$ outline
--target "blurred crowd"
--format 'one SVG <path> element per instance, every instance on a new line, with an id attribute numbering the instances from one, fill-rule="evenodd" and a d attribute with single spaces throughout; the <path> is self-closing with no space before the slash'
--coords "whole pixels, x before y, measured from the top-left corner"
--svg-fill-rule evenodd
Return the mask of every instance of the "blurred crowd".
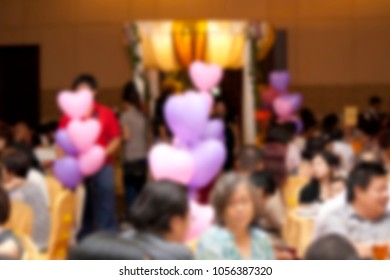
<path id="1" fill-rule="evenodd" d="M 166 86 L 156 102 L 153 115 L 146 108 L 133 83 L 124 86 L 121 111 L 117 113 L 96 101 L 90 113 L 103 125 L 98 143 L 105 148 L 107 160 L 100 171 L 87 179 L 78 189 L 77 216 L 69 245 L 69 259 L 203 259 L 228 260 L 251 259 L 368 259 L 389 258 L 390 249 L 390 209 L 389 196 L 390 176 L 390 116 L 382 109 L 382 100 L 374 96 L 369 100 L 368 109 L 360 112 L 356 126 L 345 126 L 342 118 L 337 112 L 320 118 L 307 107 L 299 113 L 304 128 L 299 134 L 295 123 L 279 124 L 271 119 L 260 132 L 265 140 L 260 145 L 242 145 L 237 118 L 230 110 L 222 95 L 215 98 L 212 117 L 221 119 L 225 124 L 224 138 L 227 155 L 223 170 L 215 180 L 197 193 L 195 199 L 200 203 L 212 206 L 215 214 L 213 224 L 194 240 L 185 240 L 191 222 L 189 195 L 186 186 L 170 181 L 152 181 L 149 176 L 147 153 L 151 144 L 160 141 L 171 142 L 172 135 L 164 120 L 163 107 L 174 89 Z M 34 130 L 23 122 L 12 125 L 0 123 L 1 182 L 0 195 L 0 257 L 8 259 L 22 259 L 26 248 L 17 232 L 8 226 L 13 201 L 20 201 L 31 207 L 34 215 L 32 241 L 40 253 L 48 249 L 53 222 L 50 216 L 50 193 L 46 178 L 51 175 L 52 164 L 63 152 L 55 145 L 54 136 L 57 129 L 66 126 L 69 121 L 65 115 L 60 121 L 47 124 Z M 315 223 L 309 245 L 301 257 L 286 241 L 286 223 L 290 211 L 296 211 L 302 216 L 310 218 Z M 99 101 L 98 82 L 91 75 L 82 75 L 76 78 L 72 86 L 74 90 L 87 89 L 93 91 Z M 118 214 L 115 171 L 121 169 L 124 194 L 124 213 Z M 303 185 L 299 186 L 296 196 L 286 200 L 287 182 L 293 178 L 302 178 Z"/>

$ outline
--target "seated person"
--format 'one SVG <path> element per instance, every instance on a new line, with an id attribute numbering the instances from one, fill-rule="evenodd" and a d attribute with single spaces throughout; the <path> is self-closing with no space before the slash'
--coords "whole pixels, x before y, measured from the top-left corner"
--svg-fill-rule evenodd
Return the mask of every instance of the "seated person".
<path id="1" fill-rule="evenodd" d="M 21 244 L 18 238 L 14 235 L 12 231 L 3 228 L 3 226 L 8 220 L 10 216 L 10 203 L 8 195 L 0 186 L 0 257 L 11 259 L 21 259 L 23 250 L 22 249 Z"/>
<path id="2" fill-rule="evenodd" d="M 217 224 L 204 233 L 199 239 L 196 250 L 196 258 L 202 260 L 240 260 L 244 259 L 259 260 L 270 260 L 274 259 L 274 255 L 271 241 L 267 234 L 258 227 L 259 215 L 258 216 L 259 209 L 256 197 L 256 192 L 254 187 L 246 176 L 240 175 L 234 172 L 223 175 L 218 181 L 212 195 L 212 203 L 216 212 L 216 220 Z"/>
<path id="3" fill-rule="evenodd" d="M 331 198 L 331 191 L 330 187 L 335 171 L 338 166 L 339 162 L 337 157 L 331 153 L 325 151 L 318 153 L 313 157 L 312 162 L 312 169 L 313 171 L 312 178 L 308 185 L 304 187 L 301 191 L 299 200 L 300 204 L 310 204 L 318 202 L 323 202 Z"/>
<path id="4" fill-rule="evenodd" d="M 240 173 L 249 175 L 253 172 L 258 171 L 260 171 L 264 169 L 264 156 L 261 150 L 254 145 L 247 145 L 242 147 L 237 157 L 236 162 L 236 168 Z"/>
<path id="5" fill-rule="evenodd" d="M 14 149 L 8 149 L 3 153 L 2 162 L 3 163 L 2 174 L 5 189 L 8 193 L 11 199 L 20 201 L 26 204 L 32 208 L 34 216 L 33 231 L 33 240 L 36 244 L 39 250 L 44 250 L 47 246 L 49 236 L 50 224 L 50 217 L 45 197 L 40 188 L 27 180 L 28 171 L 30 167 L 28 157 L 24 153 Z"/>
<path id="6" fill-rule="evenodd" d="M 384 240 L 390 244 L 390 213 L 387 207 L 389 200 L 386 172 L 382 165 L 373 163 L 360 163 L 351 173 L 348 182 L 347 201 L 349 202 L 335 210 L 325 218 L 317 230 L 317 236 L 321 237 L 331 233 L 337 233 L 349 239 L 354 245 L 362 258 L 372 258 L 371 245 L 373 241 Z"/>
<path id="7" fill-rule="evenodd" d="M 192 255 L 188 248 L 181 244 L 183 242 L 189 226 L 189 207 L 187 190 L 185 187 L 169 181 L 161 181 L 147 184 L 143 189 L 130 210 L 130 221 L 134 228 L 126 231 L 117 236 L 109 233 L 96 233 L 84 239 L 81 243 L 71 254 L 71 259 L 84 260 L 118 260 L 122 259 L 135 260 L 142 260 L 146 259 L 159 260 L 185 260 L 192 259 Z"/>
<path id="8" fill-rule="evenodd" d="M 356 250 L 352 244 L 345 237 L 335 234 L 330 234 L 317 240 L 311 244 L 307 251 L 305 256 L 305 260 L 358 260 L 359 258 L 358 254 Z"/>
<path id="9" fill-rule="evenodd" d="M 252 184 L 256 187 L 258 202 L 259 200 L 260 214 L 260 223 L 261 227 L 269 233 L 277 237 L 281 236 L 282 229 L 285 219 L 285 211 L 282 199 L 279 191 L 273 179 L 269 174 L 264 171 L 259 171 L 252 173 L 251 178 Z"/>

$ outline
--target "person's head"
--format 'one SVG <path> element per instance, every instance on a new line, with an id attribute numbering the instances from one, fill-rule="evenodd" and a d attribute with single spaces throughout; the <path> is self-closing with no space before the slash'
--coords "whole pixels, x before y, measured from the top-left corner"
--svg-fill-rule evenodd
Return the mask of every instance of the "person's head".
<path id="1" fill-rule="evenodd" d="M 314 179 L 319 180 L 327 179 L 331 180 L 333 176 L 335 170 L 339 165 L 339 160 L 337 156 L 336 156 L 332 153 L 325 151 L 323 152 L 318 153 L 313 157 L 312 162 L 312 170 Z"/>
<path id="2" fill-rule="evenodd" d="M 125 106 L 131 106 L 139 110 L 141 109 L 141 101 L 140 96 L 137 89 L 135 84 L 132 82 L 128 82 L 124 87 L 123 91 L 122 100 Z"/>
<path id="3" fill-rule="evenodd" d="M 315 155 L 324 151 L 325 151 L 328 142 L 326 138 L 322 136 L 318 137 L 313 137 L 308 139 L 307 142 L 305 149 L 303 152 L 303 159 L 308 160 L 306 161 L 311 161 Z"/>
<path id="4" fill-rule="evenodd" d="M 323 119 L 322 126 L 323 131 L 328 134 L 332 134 L 337 128 L 339 124 L 339 117 L 335 114 L 329 114 Z"/>
<path id="5" fill-rule="evenodd" d="M 149 182 L 143 189 L 130 210 L 130 221 L 136 230 L 141 231 L 149 231 L 160 235 L 168 241 L 181 242 L 183 241 L 187 232 L 189 224 L 189 205 L 188 201 L 187 188 L 179 184 L 169 181 Z"/>
<path id="6" fill-rule="evenodd" d="M 337 177 L 333 179 L 332 179 L 330 187 L 332 195 L 332 197 L 336 197 L 339 194 L 343 192 L 347 189 L 347 183 L 345 179 L 341 177 Z"/>
<path id="7" fill-rule="evenodd" d="M 10 216 L 10 200 L 7 192 L 0 186 L 0 226 L 2 226 L 6 224 Z"/>
<path id="8" fill-rule="evenodd" d="M 83 90 L 87 90 L 91 91 L 95 96 L 96 94 L 98 89 L 98 85 L 97 81 L 94 76 L 93 76 L 89 74 L 82 74 L 78 76 L 77 76 L 73 82 L 72 85 L 72 89 L 75 91 Z"/>
<path id="9" fill-rule="evenodd" d="M 330 234 L 320 238 L 311 244 L 307 251 L 305 256 L 305 260 L 358 260 L 359 258 L 358 254 L 356 250 L 352 244 L 344 237 L 336 234 Z"/>
<path id="10" fill-rule="evenodd" d="M 267 139 L 265 140 L 269 143 L 278 143 L 286 145 L 287 144 L 292 140 L 296 131 L 296 127 L 295 124 L 291 123 L 287 123 L 285 124 L 275 124 L 270 126 L 267 135 Z"/>
<path id="11" fill-rule="evenodd" d="M 23 143 L 30 145 L 32 144 L 33 137 L 33 133 L 31 128 L 24 122 L 19 122 L 14 126 L 13 131 L 13 138 L 16 142 Z"/>
<path id="12" fill-rule="evenodd" d="M 252 183 L 256 188 L 258 195 L 259 201 L 261 206 L 263 206 L 267 199 L 274 195 L 277 189 L 276 184 L 274 180 L 270 174 L 264 171 L 256 171 L 251 174 L 250 179 Z"/>
<path id="13" fill-rule="evenodd" d="M 12 132 L 10 128 L 6 125 L 2 124 L 1 126 L 0 124 L 0 152 L 2 151 L 12 142 L 13 138 Z"/>
<path id="14" fill-rule="evenodd" d="M 354 205 L 366 211 L 366 215 L 374 219 L 378 218 L 385 213 L 389 200 L 387 176 L 386 171 L 381 164 L 373 163 L 359 163 L 351 173 L 348 179 L 348 201 Z"/>
<path id="15" fill-rule="evenodd" d="M 304 108 L 302 109 L 301 109 L 299 114 L 303 124 L 303 132 L 307 133 L 317 126 L 317 122 L 316 118 L 313 112 L 308 108 Z"/>
<path id="16" fill-rule="evenodd" d="M 216 117 L 218 117 L 222 119 L 226 119 L 229 112 L 228 113 L 228 108 L 227 104 L 225 100 L 219 97 L 220 98 L 215 98 L 214 103 L 214 107 L 213 109 L 215 118 Z"/>
<path id="17" fill-rule="evenodd" d="M 369 100 L 369 104 L 371 108 L 375 109 L 376 111 L 380 111 L 381 109 L 382 103 L 382 99 L 380 97 L 376 96 L 372 96 Z"/>
<path id="18" fill-rule="evenodd" d="M 379 136 L 378 139 L 378 143 L 379 147 L 382 151 L 389 152 L 390 150 L 390 129 L 385 129 L 387 130 L 382 131 Z"/>
<path id="19" fill-rule="evenodd" d="M 259 210 L 258 203 L 256 199 L 256 192 L 255 188 L 248 177 L 234 172 L 230 172 L 221 176 L 218 180 L 212 193 L 211 200 L 216 213 L 216 221 L 218 225 L 225 227 L 233 232 L 241 232 L 247 230 L 252 226 L 257 225 Z"/>
<path id="20" fill-rule="evenodd" d="M 242 147 L 238 155 L 237 160 L 237 168 L 239 172 L 246 173 L 251 173 L 255 171 L 260 171 L 264 169 L 264 156 L 261 150 L 254 145 L 247 145 Z"/>
<path id="21" fill-rule="evenodd" d="M 27 154 L 23 152 L 16 149 L 8 149 L 3 152 L 2 158 L 2 178 L 4 182 L 8 182 L 14 178 L 18 178 L 25 179 L 27 176 L 31 164 L 29 158 Z"/>

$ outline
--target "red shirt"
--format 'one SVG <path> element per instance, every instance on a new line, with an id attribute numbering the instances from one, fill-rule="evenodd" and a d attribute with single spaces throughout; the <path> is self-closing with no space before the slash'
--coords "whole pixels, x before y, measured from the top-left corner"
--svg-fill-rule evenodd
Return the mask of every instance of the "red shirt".
<path id="1" fill-rule="evenodd" d="M 98 139 L 97 143 L 105 148 L 114 139 L 120 136 L 121 132 L 119 123 L 115 115 L 111 109 L 99 103 L 95 102 L 93 106 L 93 111 L 91 115 L 92 118 L 97 118 L 101 125 L 101 133 Z M 71 120 L 68 116 L 64 115 L 61 119 L 59 124 L 59 128 L 66 128 Z"/>

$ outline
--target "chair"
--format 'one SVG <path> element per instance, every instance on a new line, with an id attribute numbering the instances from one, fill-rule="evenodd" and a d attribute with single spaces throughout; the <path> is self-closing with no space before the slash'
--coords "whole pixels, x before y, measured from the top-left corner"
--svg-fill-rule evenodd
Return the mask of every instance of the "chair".
<path id="1" fill-rule="evenodd" d="M 11 201 L 11 215 L 9 221 L 6 223 L 5 228 L 11 229 L 14 233 L 18 235 L 22 235 L 31 237 L 32 233 L 34 218 L 34 214 L 32 208 L 28 205 L 22 202 L 18 201 Z"/>
<path id="2" fill-rule="evenodd" d="M 22 259 L 25 260 L 34 260 L 38 259 L 39 253 L 39 252 L 36 246 L 30 237 L 26 236 L 18 236 L 18 237 L 20 240 L 24 250 L 23 257 Z"/>
<path id="3" fill-rule="evenodd" d="M 46 180 L 48 189 L 49 197 L 49 208 L 51 213 L 52 211 L 52 209 L 55 203 L 57 198 L 59 195 L 63 190 L 63 188 L 61 184 L 55 177 L 51 176 L 46 176 Z"/>
<path id="4" fill-rule="evenodd" d="M 75 194 L 68 190 L 64 190 L 60 193 L 59 193 L 55 203 L 52 209 L 52 216 L 50 236 L 48 246 L 47 252 L 39 256 L 40 259 L 55 260 L 62 260 L 66 258 L 68 254 L 70 239 L 71 241 L 75 218 L 76 198 Z"/>
<path id="5" fill-rule="evenodd" d="M 283 197 L 285 204 L 287 207 L 287 209 L 292 209 L 298 206 L 299 202 L 299 195 L 301 190 L 308 182 L 308 178 L 299 176 L 289 176 L 287 180 L 285 185 L 283 189 Z"/>

